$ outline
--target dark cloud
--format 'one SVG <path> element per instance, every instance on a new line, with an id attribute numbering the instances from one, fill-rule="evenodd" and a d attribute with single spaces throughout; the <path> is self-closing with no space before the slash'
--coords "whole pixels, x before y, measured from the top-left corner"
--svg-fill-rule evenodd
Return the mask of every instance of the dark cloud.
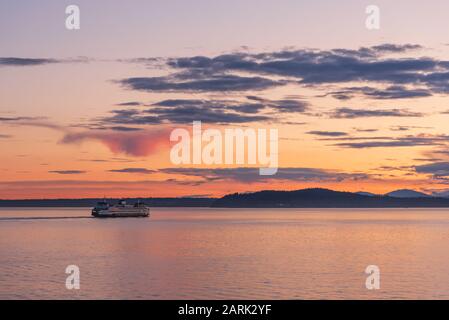
<path id="1" fill-rule="evenodd" d="M 436 178 L 445 177 L 449 176 L 449 162 L 434 162 L 436 163 L 427 164 L 423 165 L 415 166 L 416 173 L 431 174 Z"/>
<path id="2" fill-rule="evenodd" d="M 123 131 L 127 132 L 132 131 L 139 131 L 143 129 L 139 128 L 129 127 L 121 126 L 113 126 L 106 128 L 107 129 L 115 131 Z"/>
<path id="3" fill-rule="evenodd" d="M 185 75 L 177 74 L 165 77 L 139 77 L 123 79 L 118 81 L 122 86 L 129 89 L 142 91 L 155 92 L 159 91 L 166 92 L 176 91 L 185 92 L 218 92 L 235 91 L 262 90 L 286 84 L 286 81 L 277 81 L 261 77 L 246 77 L 242 76 L 221 74 L 205 76 L 195 76 L 185 80 Z"/>
<path id="4" fill-rule="evenodd" d="M 236 123 L 247 123 L 265 121 L 273 121 L 278 119 L 280 114 L 299 112 L 303 112 L 307 110 L 307 104 L 300 100 L 287 99 L 283 100 L 272 100 L 260 98 L 253 96 L 247 96 L 246 101 L 228 100 L 177 99 L 162 100 L 151 105 L 146 109 L 124 109 L 111 111 L 112 115 L 97 120 L 91 127 L 115 128 L 125 125 L 148 125 L 166 123 L 184 124 L 196 121 L 201 121 L 205 123 L 225 124 Z"/>
<path id="5" fill-rule="evenodd" d="M 381 90 L 372 89 L 363 91 L 363 94 L 366 96 L 377 99 L 400 99 L 426 97 L 428 97 L 432 95 L 431 91 L 427 89 L 408 89 L 403 86 L 390 86 L 385 89 Z"/>
<path id="6" fill-rule="evenodd" d="M 45 65 L 49 64 L 62 63 L 84 63 L 89 61 L 91 59 L 84 57 L 73 58 L 67 59 L 41 58 L 32 58 L 10 57 L 0 57 L 0 66 L 13 66 L 17 67 L 34 66 Z"/>
<path id="7" fill-rule="evenodd" d="M 385 43 L 387 44 L 382 44 L 370 47 L 362 47 L 357 50 L 345 49 L 336 49 L 332 50 L 332 52 L 344 55 L 363 58 L 372 58 L 388 54 L 399 53 L 405 53 L 411 51 L 415 51 L 423 48 L 422 46 L 415 44 L 397 44 Z"/>
<path id="8" fill-rule="evenodd" d="M 180 124 L 191 123 L 194 121 L 201 121 L 205 123 L 215 123 L 219 124 L 232 123 L 244 123 L 270 120 L 270 117 L 261 115 L 253 115 L 244 113 L 230 112 L 225 109 L 210 109 L 201 105 L 197 106 L 185 105 L 179 105 L 179 106 L 167 108 L 165 107 L 153 107 L 151 109 L 133 112 L 126 112 L 129 110 L 112 110 L 113 116 L 103 118 L 99 121 L 104 124 L 110 124 L 112 123 L 119 124 L 138 125 L 159 124 L 164 122 Z"/>
<path id="9" fill-rule="evenodd" d="M 152 105 L 157 106 L 171 107 L 188 106 L 197 107 L 199 106 L 210 109 L 229 109 L 246 113 L 256 113 L 254 112 L 269 108 L 277 112 L 303 112 L 307 110 L 308 104 L 301 100 L 290 99 L 272 100 L 254 96 L 246 96 L 246 99 L 250 102 L 245 102 L 229 100 L 210 100 L 188 99 L 171 99 L 158 102 Z"/>
<path id="10" fill-rule="evenodd" d="M 270 117 L 265 115 L 258 115 L 248 114 L 244 112 L 231 112 L 221 109 L 210 109 L 199 107 L 192 107 L 180 106 L 175 108 L 154 108 L 147 111 L 153 114 L 157 114 L 159 118 L 168 120 L 172 123 L 176 123 L 181 124 L 190 123 L 193 121 L 201 121 L 205 123 L 215 123 L 219 124 L 236 123 L 248 123 L 253 122 L 266 121 L 270 119 Z"/>
<path id="11" fill-rule="evenodd" d="M 230 106 L 229 109 L 233 110 L 239 113 L 248 114 L 256 114 L 266 108 L 267 107 L 263 104 L 259 103 L 248 103 L 246 104 L 242 104 L 234 106 Z"/>
<path id="12" fill-rule="evenodd" d="M 82 174 L 86 173 L 86 171 L 78 170 L 54 170 L 50 171 L 47 172 L 51 173 L 54 173 L 64 175 L 73 175 Z"/>
<path id="13" fill-rule="evenodd" d="M 361 48 L 357 50 L 340 49 L 328 50 L 288 50 L 255 54 L 244 52 L 220 55 L 212 58 L 201 56 L 169 59 L 167 64 L 174 69 L 183 71 L 189 74 L 225 74 L 243 72 L 263 76 L 283 76 L 285 80 L 294 79 L 303 84 L 320 84 L 365 81 L 388 83 L 396 85 L 403 85 L 408 84 L 412 85 L 421 84 L 433 89 L 445 90 L 448 84 L 449 74 L 447 70 L 449 66 L 448 62 L 425 57 L 417 58 L 386 58 L 382 55 L 389 53 L 404 53 L 410 50 L 419 49 L 421 46 L 408 44 L 404 45 L 383 44 L 369 48 Z M 419 91 L 409 93 L 409 95 L 424 95 L 428 93 Z M 393 97 L 401 96 L 400 92 L 390 92 Z M 381 94 L 376 92 L 372 94 Z"/>
<path id="14" fill-rule="evenodd" d="M 416 161 L 422 162 L 437 161 L 441 161 L 441 159 L 435 158 L 414 158 L 411 160 Z"/>
<path id="15" fill-rule="evenodd" d="M 118 106 L 140 106 L 141 104 L 140 102 L 134 101 L 129 101 L 131 102 L 126 102 L 115 104 Z"/>
<path id="16" fill-rule="evenodd" d="M 426 146 L 441 146 L 446 144 L 449 140 L 449 136 L 443 135 L 420 135 L 418 136 L 408 136 L 392 138 L 384 137 L 370 137 L 362 138 L 364 137 L 349 139 L 354 140 L 363 140 L 360 142 L 342 142 L 333 145 L 340 147 L 357 149 L 370 148 L 393 147 L 403 147 Z"/>
<path id="17" fill-rule="evenodd" d="M 367 179 L 369 175 L 356 173 L 344 173 L 336 171 L 311 168 L 279 168 L 275 176 L 260 176 L 258 168 L 224 168 L 210 169 L 188 168 L 165 168 L 158 171 L 168 174 L 172 174 L 189 176 L 204 179 L 204 182 L 225 180 L 241 182 L 245 183 L 264 182 L 275 180 L 314 182 L 338 182 L 346 180 L 358 180 Z"/>
<path id="18" fill-rule="evenodd" d="M 210 57 L 202 56 L 171 58 L 164 60 L 172 73 L 164 77 L 130 78 L 118 81 L 125 87 L 136 90 L 153 91 L 205 91 L 216 92 L 254 90 L 261 90 L 292 83 L 317 86 L 321 85 L 360 82 L 376 83 L 391 86 L 384 89 L 375 89 L 363 90 L 357 93 L 376 99 L 395 99 L 427 97 L 435 93 L 449 93 L 449 62 L 427 57 L 393 57 L 388 54 L 403 54 L 422 48 L 414 44 L 382 44 L 371 47 L 363 47 L 356 50 L 346 49 L 318 50 L 307 49 L 274 51 L 261 53 L 237 52 Z M 351 98 L 356 92 L 334 92 L 334 97 L 342 100 Z M 146 65 L 146 60 L 140 60 Z"/>
<path id="19" fill-rule="evenodd" d="M 383 100 L 400 99 L 404 99 L 426 97 L 432 96 L 432 91 L 428 89 L 412 88 L 407 88 L 404 86 L 390 86 L 385 88 L 379 89 L 374 88 L 365 86 L 366 87 L 354 87 L 344 88 L 340 90 L 329 93 L 333 97 L 340 100 L 348 100 L 352 98 L 356 95 L 362 95 L 369 98 Z"/>
<path id="20" fill-rule="evenodd" d="M 416 50 L 424 48 L 423 47 L 419 45 L 415 44 L 407 44 L 403 45 L 391 44 L 383 44 L 379 45 L 373 46 L 370 48 L 365 49 L 368 50 L 372 50 L 373 52 L 388 53 L 388 52 L 395 53 L 400 53 L 412 50 Z"/>
<path id="21" fill-rule="evenodd" d="M 288 98 L 279 100 L 272 100 L 259 97 L 255 96 L 247 96 L 246 98 L 249 100 L 257 101 L 261 103 L 265 106 L 270 108 L 278 112 L 284 112 L 288 113 L 299 112 L 304 112 L 308 110 L 308 103 L 301 100 Z"/>
<path id="22" fill-rule="evenodd" d="M 368 117 L 420 117 L 424 114 L 401 109 L 380 109 L 376 110 L 364 109 L 340 108 L 338 108 L 329 114 L 331 118 L 341 118 L 350 119 Z"/>
<path id="23" fill-rule="evenodd" d="M 0 134 L 0 139 L 5 139 L 10 138 L 13 136 L 5 134 Z"/>
<path id="24" fill-rule="evenodd" d="M 144 174 L 151 174 L 157 171 L 153 170 L 151 170 L 144 168 L 125 168 L 123 169 L 119 169 L 109 170 L 109 172 L 120 173 L 127 173 Z"/>
<path id="25" fill-rule="evenodd" d="M 449 62 L 446 61 L 439 64 L 440 69 L 444 71 L 427 73 L 421 77 L 420 81 L 428 85 L 434 92 L 446 94 L 449 93 Z"/>
<path id="26" fill-rule="evenodd" d="M 31 58 L 27 58 L 7 57 L 0 57 L 0 66 L 31 66 L 42 65 L 61 62 L 59 60 L 55 59 L 49 59 Z"/>
<path id="27" fill-rule="evenodd" d="M 333 131 L 310 131 L 306 133 L 308 134 L 321 136 L 338 137 L 342 136 L 346 136 L 349 135 L 345 132 Z"/>
<path id="28" fill-rule="evenodd" d="M 231 110 L 238 111 L 244 113 L 256 113 L 265 109 L 267 105 L 260 103 L 252 103 L 229 100 L 211 100 L 189 99 L 170 99 L 168 100 L 164 100 L 153 104 L 152 106 L 172 108 L 185 107 L 194 108 L 196 107 L 204 109 L 227 110 Z"/>
<path id="29" fill-rule="evenodd" d="M 139 125 L 158 124 L 162 123 L 163 118 L 162 120 L 156 115 L 149 115 L 142 110 L 132 109 L 122 109 L 118 110 L 111 110 L 111 116 L 105 117 L 98 120 L 97 125 L 104 126 L 117 125 L 121 126 L 126 125 Z"/>

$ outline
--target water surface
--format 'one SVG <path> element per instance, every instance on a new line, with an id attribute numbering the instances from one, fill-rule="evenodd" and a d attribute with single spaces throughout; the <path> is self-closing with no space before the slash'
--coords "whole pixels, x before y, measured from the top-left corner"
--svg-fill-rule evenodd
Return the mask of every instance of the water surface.
<path id="1" fill-rule="evenodd" d="M 0 214 L 0 299 L 201 299 L 432 299 L 449 299 L 449 209 L 220 209 L 198 208 L 153 208 L 150 218 L 102 219 L 89 218 L 89 208 L 2 208 Z M 381 271 L 381 289 L 373 292 L 365 288 L 365 267 L 373 264 L 379 266 Z M 67 290 L 65 286 L 65 267 L 73 264 L 79 266 L 81 273 L 81 290 Z"/>

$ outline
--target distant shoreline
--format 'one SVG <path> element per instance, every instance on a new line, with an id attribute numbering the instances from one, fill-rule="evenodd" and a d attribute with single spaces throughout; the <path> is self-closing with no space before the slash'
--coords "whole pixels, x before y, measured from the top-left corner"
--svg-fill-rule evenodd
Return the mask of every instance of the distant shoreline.
<path id="1" fill-rule="evenodd" d="M 365 195 L 356 193 L 335 191 L 326 189 L 315 188 L 290 191 L 273 191 L 269 190 L 250 193 L 240 193 L 230 194 L 220 198 L 198 198 L 194 197 L 172 198 L 123 198 L 130 203 L 142 202 L 151 207 L 181 207 L 190 208 L 194 207 L 215 208 L 314 208 L 385 208 L 449 208 L 449 198 L 435 197 L 395 197 L 384 195 Z M 92 207 L 103 198 L 88 198 L 86 199 L 39 199 L 17 200 L 0 200 L 0 207 Z M 111 203 L 117 203 L 119 198 L 111 198 L 106 200 Z"/>
<path id="2" fill-rule="evenodd" d="M 103 198 L 88 198 L 84 199 L 36 199 L 14 200 L 0 200 L 0 207 L 56 207 L 93 207 L 98 202 L 104 200 Z M 212 203 L 217 199 L 214 198 L 122 198 L 130 203 L 134 203 L 138 201 L 142 202 L 151 207 L 210 207 Z M 108 198 L 107 201 L 111 203 L 116 203 L 121 199 L 115 198 Z"/>

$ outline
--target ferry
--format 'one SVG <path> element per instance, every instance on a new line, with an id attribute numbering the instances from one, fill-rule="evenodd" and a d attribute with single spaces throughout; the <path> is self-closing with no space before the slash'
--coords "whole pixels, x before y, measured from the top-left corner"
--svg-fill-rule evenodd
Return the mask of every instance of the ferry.
<path id="1" fill-rule="evenodd" d="M 111 205 L 104 200 L 97 203 L 95 207 L 92 210 L 92 216 L 100 218 L 103 217 L 148 217 L 150 213 L 150 208 L 143 203 L 138 202 L 133 205 L 128 205 L 125 200 L 121 200 L 115 205 Z"/>

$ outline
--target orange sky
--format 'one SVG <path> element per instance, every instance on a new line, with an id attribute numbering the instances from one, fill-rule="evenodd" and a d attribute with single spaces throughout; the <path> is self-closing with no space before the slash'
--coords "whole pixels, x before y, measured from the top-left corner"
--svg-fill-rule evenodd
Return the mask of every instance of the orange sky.
<path id="1" fill-rule="evenodd" d="M 401 0 L 394 4 L 381 0 L 382 26 L 378 31 L 366 31 L 364 6 L 356 1 L 350 1 L 340 8 L 329 2 L 305 5 L 287 1 L 275 11 L 270 2 L 261 1 L 257 13 L 251 14 L 253 6 L 235 2 L 236 11 L 229 11 L 227 6 L 202 3 L 209 15 L 198 20 L 198 3 L 186 9 L 181 2 L 172 1 L 157 8 L 160 15 L 154 16 L 155 8 L 143 1 L 125 10 L 119 2 L 111 1 L 106 8 L 81 0 L 82 27 L 78 32 L 65 30 L 57 12 L 64 12 L 64 5 L 43 1 L 41 7 L 12 5 L 7 16 L 0 4 L 0 28 L 10 31 L 0 37 L 0 126 L 0 199 L 37 198 L 219 196 L 229 193 L 267 189 L 291 190 L 308 187 L 322 187 L 340 190 L 385 193 L 402 187 L 429 192 L 446 189 L 449 166 L 447 147 L 447 95 L 449 91 L 449 48 L 445 41 L 447 2 L 438 1 L 432 9 L 421 7 L 417 1 L 405 2 L 415 9 L 400 27 L 394 19 L 401 12 Z M 202 121 L 205 128 L 223 130 L 232 128 L 275 129 L 279 131 L 279 173 L 270 177 L 260 177 L 252 165 L 190 165 L 176 166 L 170 160 L 170 132 L 177 128 L 190 128 L 193 121 Z M 226 17 L 234 19 L 232 32 Z M 36 20 L 26 19 L 34 11 Z M 329 10 L 320 9 L 326 3 Z"/>

